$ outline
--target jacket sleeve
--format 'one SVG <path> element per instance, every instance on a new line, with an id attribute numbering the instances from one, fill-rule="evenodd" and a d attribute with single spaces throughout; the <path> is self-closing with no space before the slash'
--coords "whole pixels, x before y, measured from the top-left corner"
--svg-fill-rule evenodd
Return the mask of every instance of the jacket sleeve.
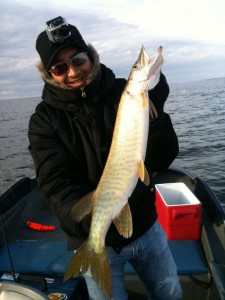
<path id="1" fill-rule="evenodd" d="M 178 155 L 179 149 L 178 139 L 171 120 L 170 116 L 164 112 L 164 105 L 168 97 L 169 93 L 169 87 L 165 76 L 161 73 L 159 82 L 153 90 L 149 91 L 149 97 L 155 106 L 158 113 L 158 117 L 155 121 L 150 121 L 149 135 L 148 140 L 146 160 L 146 165 L 149 171 L 160 171 L 164 170 L 169 167 L 176 157 Z"/>
<path id="2" fill-rule="evenodd" d="M 147 169 L 152 172 L 157 171 L 162 171 L 168 168 L 177 156 L 179 151 L 179 146 L 177 136 L 174 129 L 170 116 L 164 112 L 160 118 L 156 121 L 150 125 L 149 135 L 147 148 L 146 163 Z"/>
<path id="3" fill-rule="evenodd" d="M 54 122 L 53 117 L 54 114 L 45 109 L 45 105 L 39 105 L 39 107 L 34 115 L 30 118 L 28 135 L 29 141 L 29 150 L 33 159 L 35 167 L 37 180 L 39 189 L 46 199 L 50 208 L 54 211 L 60 221 L 61 225 L 66 232 L 79 238 L 84 238 L 88 233 L 90 223 L 90 219 L 86 219 L 79 223 L 75 223 L 71 214 L 71 210 L 75 203 L 85 194 L 90 192 L 88 183 L 84 171 L 84 167 L 80 165 L 78 160 L 72 154 L 61 141 L 57 133 L 57 131 L 52 124 Z"/>

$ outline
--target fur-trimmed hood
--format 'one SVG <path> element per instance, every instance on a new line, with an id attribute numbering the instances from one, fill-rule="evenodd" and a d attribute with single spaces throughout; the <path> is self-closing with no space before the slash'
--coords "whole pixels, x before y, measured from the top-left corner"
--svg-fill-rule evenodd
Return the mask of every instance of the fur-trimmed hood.
<path id="1" fill-rule="evenodd" d="M 97 52 L 93 46 L 89 44 L 88 46 L 90 50 L 89 53 L 92 64 L 92 70 L 84 88 L 80 89 L 69 88 L 66 84 L 60 84 L 55 81 L 46 71 L 43 66 L 42 62 L 37 63 L 37 67 L 45 84 L 42 93 L 42 97 L 43 101 L 47 103 L 51 106 L 57 108 L 65 110 L 70 111 L 72 107 L 76 106 L 76 110 L 85 105 L 94 105 L 103 99 L 107 93 L 109 93 L 113 86 L 115 82 L 115 76 L 113 72 L 99 61 L 99 56 Z"/>
<path id="2" fill-rule="evenodd" d="M 72 89 L 65 84 L 59 83 L 54 80 L 46 71 L 44 68 L 42 61 L 41 60 L 37 62 L 36 66 L 39 71 L 44 82 L 48 83 L 51 85 L 65 89 Z M 100 63 L 99 56 L 95 48 L 90 44 L 88 44 L 88 46 L 90 50 L 92 59 L 91 58 L 92 64 L 92 71 L 89 76 L 87 84 L 88 84 L 95 78 L 100 66 Z"/>

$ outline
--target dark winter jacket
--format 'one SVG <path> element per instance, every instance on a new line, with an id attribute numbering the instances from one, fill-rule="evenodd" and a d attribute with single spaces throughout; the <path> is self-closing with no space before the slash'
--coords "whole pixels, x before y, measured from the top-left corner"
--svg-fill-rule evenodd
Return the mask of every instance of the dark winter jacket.
<path id="1" fill-rule="evenodd" d="M 37 179 L 39 188 L 45 197 L 50 207 L 55 213 L 59 219 L 62 227 L 69 236 L 69 249 L 76 249 L 88 236 L 91 217 L 77 223 L 73 219 L 71 211 L 76 202 L 85 194 L 95 189 L 98 184 L 101 175 L 109 152 L 118 105 L 121 95 L 126 83 L 126 79 L 116 79 L 112 71 L 105 66 L 99 63 L 98 56 L 95 50 L 91 48 L 95 57 L 95 63 L 93 69 L 93 80 L 83 91 L 71 89 L 54 83 L 39 63 L 39 69 L 45 82 L 42 96 L 43 100 L 37 107 L 35 112 L 31 117 L 29 125 L 29 149 L 34 161 Z M 145 164 L 149 172 L 166 170 L 175 158 L 178 152 L 178 142 L 169 115 L 163 112 L 163 105 L 169 93 L 169 89 L 165 77 L 161 74 L 160 81 L 156 87 L 148 94 L 157 108 L 157 101 L 161 102 L 159 118 L 155 122 L 150 122 L 150 126 Z M 133 236 L 128 239 L 121 237 L 112 223 L 106 237 L 106 245 L 120 248 L 137 238 L 150 228 L 157 218 L 155 206 L 155 197 L 153 180 L 151 185 L 147 187 L 139 180 L 135 189 L 129 200 L 133 223 Z"/>

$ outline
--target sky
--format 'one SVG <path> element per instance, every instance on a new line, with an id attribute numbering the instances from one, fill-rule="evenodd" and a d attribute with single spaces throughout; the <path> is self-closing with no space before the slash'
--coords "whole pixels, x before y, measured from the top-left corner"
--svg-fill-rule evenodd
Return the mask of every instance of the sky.
<path id="1" fill-rule="evenodd" d="M 113 70 L 117 77 L 123 77 L 128 78 L 131 68 L 137 57 L 141 47 L 143 44 L 149 56 L 154 54 L 159 46 L 163 46 L 164 63 L 162 70 L 166 76 L 169 83 L 182 82 L 225 77 L 225 0 L 219 0 L 103 0 L 75 0 L 71 1 L 55 0 L 5 0 L 0 2 L 0 100 L 24 98 L 41 96 L 43 83 L 35 65 L 39 59 L 35 46 L 36 39 L 39 33 L 44 30 L 47 21 L 59 16 L 64 17 L 68 23 L 75 25 L 79 30 L 86 42 L 92 44 L 100 54 L 100 61 Z"/>

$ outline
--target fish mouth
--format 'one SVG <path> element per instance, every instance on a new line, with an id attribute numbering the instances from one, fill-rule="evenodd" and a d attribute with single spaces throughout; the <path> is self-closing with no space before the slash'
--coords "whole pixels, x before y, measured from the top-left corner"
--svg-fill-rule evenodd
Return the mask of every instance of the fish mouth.
<path id="1" fill-rule="evenodd" d="M 144 68 L 148 66 L 149 64 L 149 58 L 145 50 L 144 46 L 142 46 L 137 62 L 137 67 L 140 68 Z"/>

